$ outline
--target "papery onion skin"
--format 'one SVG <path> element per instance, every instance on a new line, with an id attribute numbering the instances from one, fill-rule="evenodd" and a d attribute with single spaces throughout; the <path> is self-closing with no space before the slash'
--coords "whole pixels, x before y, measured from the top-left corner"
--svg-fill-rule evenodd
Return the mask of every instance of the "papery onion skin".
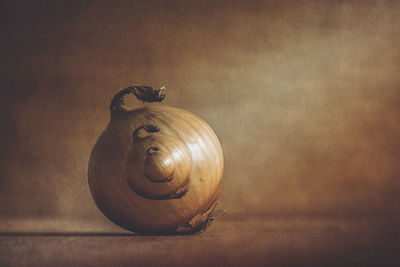
<path id="1" fill-rule="evenodd" d="M 212 212 L 221 194 L 221 186 L 223 171 L 223 153 L 219 140 L 209 125 L 192 113 L 176 108 L 151 104 L 144 108 L 128 110 L 123 105 L 123 93 L 118 94 L 114 97 L 111 107 L 111 120 L 93 148 L 89 162 L 88 180 L 91 193 L 97 206 L 111 221 L 124 228 L 138 233 L 157 234 L 192 233 L 201 229 L 209 220 Z M 174 169 L 178 166 L 187 166 L 188 162 L 178 162 L 185 159 L 190 160 L 190 169 L 188 182 L 173 195 L 159 199 L 149 197 L 140 193 L 128 181 L 128 174 L 132 171 L 129 165 L 133 159 L 139 171 L 141 161 L 145 167 L 145 154 L 141 152 L 132 155 L 143 155 L 142 158 L 130 158 L 129 156 L 139 143 L 132 136 L 136 129 L 145 125 L 152 125 L 160 130 L 156 133 L 150 133 L 152 139 L 166 150 L 175 151 L 169 143 L 171 138 L 178 144 L 185 147 L 181 151 L 188 151 L 191 157 L 175 157 Z M 143 89 L 153 101 L 161 102 L 165 97 L 163 89 L 157 90 L 147 87 L 154 91 L 149 93 L 148 89 Z M 143 179 L 134 172 L 133 179 Z M 160 186 L 164 186 L 172 181 L 160 182 Z M 125 93 L 130 93 L 134 89 L 124 89 Z M 164 151 L 161 157 L 165 158 L 168 153 Z M 146 145 L 152 145 L 143 143 L 143 149 L 147 149 Z M 156 172 L 146 171 L 152 175 Z M 164 147 L 161 142 L 166 142 Z"/>

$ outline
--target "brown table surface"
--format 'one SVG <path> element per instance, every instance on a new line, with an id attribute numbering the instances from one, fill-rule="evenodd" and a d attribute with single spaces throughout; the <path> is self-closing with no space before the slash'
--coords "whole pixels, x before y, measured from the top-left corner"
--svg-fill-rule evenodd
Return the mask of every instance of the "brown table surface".
<path id="1" fill-rule="evenodd" d="M 206 231 L 199 234 L 179 236 L 146 236 L 123 232 L 4 232 L 0 234 L 0 266 L 279 266 L 285 265 L 322 266 L 389 266 L 400 265 L 400 243 L 398 225 L 388 218 L 384 220 L 374 220 L 366 218 L 350 219 L 339 219 L 316 216 L 294 216 L 290 217 L 268 216 L 232 216 L 222 213 Z"/>

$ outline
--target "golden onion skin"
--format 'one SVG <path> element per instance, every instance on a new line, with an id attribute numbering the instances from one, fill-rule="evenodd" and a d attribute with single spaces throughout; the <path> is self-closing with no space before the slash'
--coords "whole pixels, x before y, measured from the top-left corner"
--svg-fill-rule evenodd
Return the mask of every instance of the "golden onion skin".
<path id="1" fill-rule="evenodd" d="M 208 221 L 221 193 L 221 186 L 223 171 L 223 152 L 219 141 L 214 132 L 208 124 L 194 114 L 175 107 L 149 105 L 143 108 L 130 110 L 124 107 L 122 97 L 126 94 L 132 92 L 142 101 L 152 97 L 160 101 L 155 94 L 160 91 L 147 87 L 131 87 L 131 89 L 116 95 L 113 100 L 111 107 L 111 120 L 93 148 L 89 162 L 88 180 L 91 193 L 96 204 L 103 214 L 116 224 L 133 232 L 152 234 L 194 233 L 201 229 Z M 157 130 L 152 131 L 142 130 L 147 126 L 152 126 Z"/>

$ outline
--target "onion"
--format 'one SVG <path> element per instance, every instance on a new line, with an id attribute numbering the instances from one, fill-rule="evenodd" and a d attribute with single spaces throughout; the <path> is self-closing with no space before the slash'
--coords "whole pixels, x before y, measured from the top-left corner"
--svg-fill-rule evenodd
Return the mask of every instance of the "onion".
<path id="1" fill-rule="evenodd" d="M 220 196 L 223 170 L 223 155 L 220 143 L 214 132 L 208 124 L 193 114 L 181 109 L 165 106 L 155 106 L 151 104 L 143 108 L 131 109 L 125 107 L 123 99 L 126 94 L 132 93 L 143 102 L 160 102 L 165 99 L 164 88 L 156 90 L 146 86 L 133 86 L 122 90 L 114 96 L 111 102 L 111 120 L 93 148 L 89 162 L 88 182 L 94 201 L 103 214 L 116 224 L 124 228 L 138 233 L 155 234 L 194 233 L 205 228 L 211 220 L 211 215 Z"/>

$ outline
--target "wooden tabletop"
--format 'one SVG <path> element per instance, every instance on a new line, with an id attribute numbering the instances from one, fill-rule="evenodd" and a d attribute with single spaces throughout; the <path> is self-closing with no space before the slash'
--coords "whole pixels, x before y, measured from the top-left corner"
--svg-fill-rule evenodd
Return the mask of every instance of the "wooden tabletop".
<path id="1" fill-rule="evenodd" d="M 387 220 L 373 220 L 366 218 L 339 219 L 334 217 L 308 216 L 281 217 L 277 216 L 243 216 L 223 214 L 204 232 L 195 235 L 167 236 L 146 236 L 123 232 L 5 232 L 0 234 L 0 266 L 278 266 L 298 265 L 305 266 L 393 266 L 400 263 L 398 248 L 399 232 L 394 222 Z"/>

